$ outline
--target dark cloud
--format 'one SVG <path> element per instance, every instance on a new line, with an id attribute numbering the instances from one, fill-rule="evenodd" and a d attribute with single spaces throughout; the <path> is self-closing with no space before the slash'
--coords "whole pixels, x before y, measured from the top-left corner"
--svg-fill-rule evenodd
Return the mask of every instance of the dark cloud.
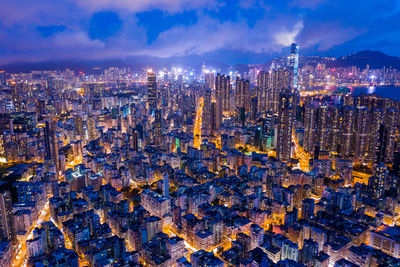
<path id="1" fill-rule="evenodd" d="M 62 25 L 51 25 L 49 26 L 37 26 L 37 30 L 41 35 L 43 37 L 48 37 L 52 36 L 57 33 L 66 30 L 66 27 Z"/>
<path id="2" fill-rule="evenodd" d="M 270 57 L 287 53 L 287 48 L 293 40 L 299 42 L 302 54 L 339 55 L 347 54 L 366 49 L 380 50 L 390 54 L 400 56 L 400 0 L 356 0 L 352 1 L 344 0 L 331 1 L 327 0 L 302 0 L 280 1 L 254 0 L 151 0 L 43 0 L 39 1 L 21 0 L 8 1 L 0 10 L 0 63 L 4 63 L 23 60 L 38 61 L 52 59 L 97 59 L 143 55 L 149 55 L 161 57 L 183 56 L 196 58 L 200 56 L 215 58 L 228 59 L 232 62 L 253 63 L 261 62 Z"/>
<path id="3" fill-rule="evenodd" d="M 108 38 L 118 33 L 122 26 L 122 22 L 117 13 L 109 11 L 105 11 L 101 12 L 98 12 L 92 15 L 88 32 L 88 36 L 92 39 L 96 39 L 103 40 Z"/>

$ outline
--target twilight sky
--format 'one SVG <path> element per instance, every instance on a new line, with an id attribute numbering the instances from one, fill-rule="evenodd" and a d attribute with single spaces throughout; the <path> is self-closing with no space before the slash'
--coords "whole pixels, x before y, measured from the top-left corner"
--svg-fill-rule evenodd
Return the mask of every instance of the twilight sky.
<path id="1" fill-rule="evenodd" d="M 299 42 L 302 55 L 322 55 L 337 56 L 350 54 L 365 49 L 378 50 L 394 56 L 400 56 L 400 0 L 226 0 L 38 0 L 0 0 L 0 65 L 18 61 L 31 61 L 83 59 L 88 60 L 150 55 L 158 57 L 201 57 L 207 60 L 218 60 L 228 63 L 261 63 L 272 57 L 287 54 L 290 43 L 294 41 Z"/>

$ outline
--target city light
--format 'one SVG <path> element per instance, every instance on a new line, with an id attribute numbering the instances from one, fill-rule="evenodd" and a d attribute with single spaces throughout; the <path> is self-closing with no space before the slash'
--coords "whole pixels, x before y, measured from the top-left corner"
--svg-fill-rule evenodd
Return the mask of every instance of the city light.
<path id="1" fill-rule="evenodd" d="M 53 266 L 67 267 L 118 266 L 226 267 L 236 266 L 400 266 L 400 55 L 395 3 L 375 3 L 369 0 L 347 4 L 316 1 L 269 1 L 268 5 L 253 1 L 159 1 L 55 1 L 10 1 L 3 7 L 0 37 L 0 267 Z M 382 46 L 390 56 L 378 51 Z"/>

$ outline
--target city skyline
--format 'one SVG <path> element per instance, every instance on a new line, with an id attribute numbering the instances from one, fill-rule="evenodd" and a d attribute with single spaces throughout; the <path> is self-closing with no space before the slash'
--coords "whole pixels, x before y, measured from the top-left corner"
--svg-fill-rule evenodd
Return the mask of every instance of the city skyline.
<path id="1" fill-rule="evenodd" d="M 287 1 L 253 0 L 45 0 L 39 1 L 13 0 L 0 7 L 0 267 L 343 267 L 400 267 L 400 1 L 291 0 Z"/>

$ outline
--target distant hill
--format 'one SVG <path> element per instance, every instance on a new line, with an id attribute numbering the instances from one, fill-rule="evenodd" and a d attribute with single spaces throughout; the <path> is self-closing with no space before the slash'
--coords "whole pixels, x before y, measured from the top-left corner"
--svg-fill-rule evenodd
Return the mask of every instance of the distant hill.
<path id="1" fill-rule="evenodd" d="M 376 69 L 385 67 L 389 68 L 390 67 L 400 69 L 400 58 L 387 55 L 379 51 L 364 50 L 354 54 L 346 56 L 341 57 L 331 63 L 335 66 L 347 67 L 348 66 L 356 66 L 362 69 L 366 68 L 367 63 L 371 69 Z"/>
<path id="2" fill-rule="evenodd" d="M 216 61 L 203 61 L 203 57 L 199 55 L 194 56 L 185 56 L 169 58 L 164 58 L 148 56 L 133 56 L 125 58 L 120 58 L 104 60 L 78 61 L 55 61 L 33 62 L 18 62 L 5 65 L 0 65 L 0 70 L 5 70 L 10 73 L 24 72 L 28 72 L 32 70 L 63 70 L 69 68 L 75 71 L 82 71 L 88 74 L 96 74 L 101 73 L 103 69 L 113 66 L 129 68 L 134 72 L 143 70 L 148 67 L 152 67 L 160 70 L 164 67 L 170 68 L 173 66 L 189 66 L 200 72 L 202 63 L 205 63 L 207 69 L 219 71 L 222 73 L 227 73 L 231 71 L 248 72 L 250 64 L 238 64 L 230 66 L 224 63 Z M 371 69 L 386 67 L 392 67 L 400 70 L 400 58 L 387 55 L 378 51 L 365 50 L 354 54 L 337 58 L 330 57 L 310 56 L 300 56 L 300 67 L 306 64 L 315 66 L 319 63 L 324 64 L 329 67 L 343 67 L 356 66 L 361 69 L 365 69 L 368 63 Z M 273 61 L 280 66 L 282 62 L 287 62 L 287 57 L 283 57 L 273 59 L 263 64 L 257 64 L 262 69 L 268 69 Z"/>

